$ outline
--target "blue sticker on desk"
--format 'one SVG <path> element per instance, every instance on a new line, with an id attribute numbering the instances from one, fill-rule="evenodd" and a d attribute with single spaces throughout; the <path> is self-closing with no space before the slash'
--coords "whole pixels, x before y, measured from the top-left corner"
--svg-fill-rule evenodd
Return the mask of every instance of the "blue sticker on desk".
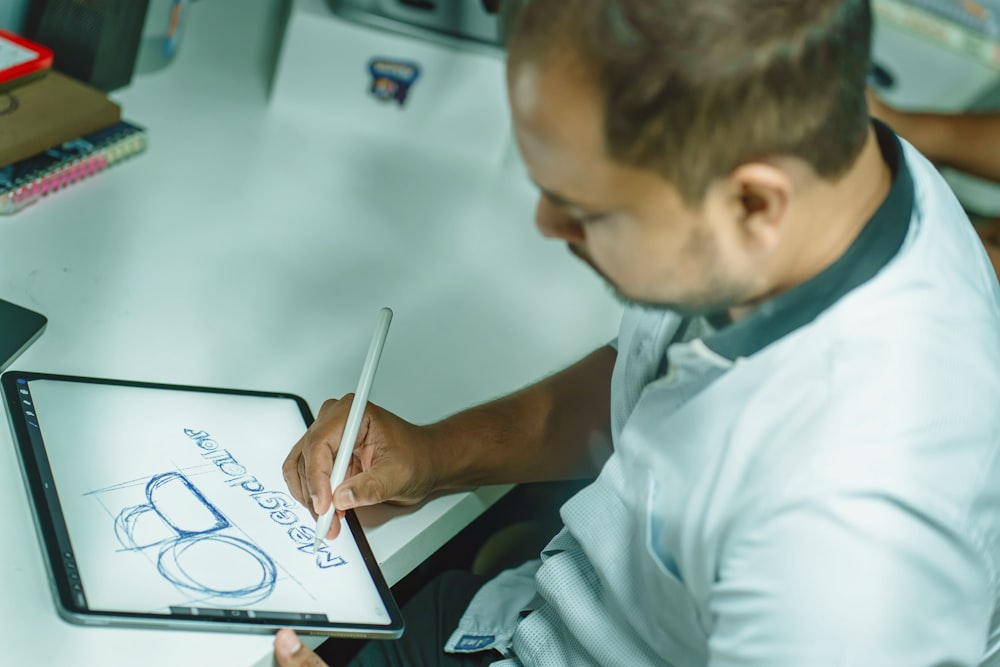
<path id="1" fill-rule="evenodd" d="M 457 652 L 474 652 L 482 650 L 492 645 L 495 641 L 495 635 L 463 635 L 453 649 Z"/>
<path id="2" fill-rule="evenodd" d="M 372 77 L 370 92 L 373 96 L 382 101 L 396 101 L 400 106 L 404 104 L 411 88 L 419 77 L 420 69 L 418 65 L 411 62 L 381 58 L 375 58 L 368 63 L 369 71 Z"/>

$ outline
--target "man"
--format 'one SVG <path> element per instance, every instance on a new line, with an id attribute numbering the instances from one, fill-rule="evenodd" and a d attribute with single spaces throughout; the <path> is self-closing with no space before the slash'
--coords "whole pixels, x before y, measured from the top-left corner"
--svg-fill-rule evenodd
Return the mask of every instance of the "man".
<path id="1" fill-rule="evenodd" d="M 872 19 L 865 0 L 532 0 L 519 12 L 510 34 L 507 81 L 517 140 L 529 172 L 541 190 L 536 225 L 598 271 L 628 302 L 617 339 L 569 368 L 518 393 L 420 427 L 369 404 L 355 451 L 352 474 L 331 496 L 338 510 L 385 501 L 413 503 L 439 490 L 597 474 L 596 479 L 560 509 L 565 526 L 536 559 L 489 582 L 453 574 L 414 599 L 404 612 L 411 627 L 401 641 L 368 643 L 354 664 L 643 665 L 859 665 L 880 667 L 983 664 L 997 645 L 1000 536 L 1000 287 L 971 225 L 933 166 L 884 126 L 871 123 L 864 100 Z M 284 464 L 290 491 L 316 513 L 332 502 L 327 478 L 351 400 L 328 401 Z M 321 664 L 287 629 L 276 636 L 275 655 L 281 666 Z"/>

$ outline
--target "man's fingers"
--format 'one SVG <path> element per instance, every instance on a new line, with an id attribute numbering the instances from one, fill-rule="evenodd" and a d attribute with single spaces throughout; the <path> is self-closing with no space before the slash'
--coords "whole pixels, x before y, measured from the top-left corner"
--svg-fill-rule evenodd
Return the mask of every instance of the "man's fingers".
<path id="1" fill-rule="evenodd" d="M 358 507 L 378 504 L 391 499 L 387 492 L 386 485 L 381 476 L 371 471 L 365 471 L 348 479 L 337 488 L 335 498 L 335 506 L 342 511 Z"/>
<path id="2" fill-rule="evenodd" d="M 326 667 L 326 663 L 321 660 L 316 654 L 301 643 L 293 631 L 287 628 L 282 628 L 276 635 L 274 643 L 274 656 L 277 663 L 280 667 Z"/>
<path id="3" fill-rule="evenodd" d="M 306 458 L 303 473 L 304 482 L 308 496 L 307 501 L 315 514 L 320 515 L 324 513 L 329 506 L 331 501 L 330 476 L 333 464 L 333 454 L 326 447 L 317 447 L 314 455 Z"/>
<path id="4" fill-rule="evenodd" d="M 299 473 L 301 462 L 301 451 L 302 439 L 292 449 L 282 465 L 282 474 L 289 492 L 296 500 L 304 505 L 308 502 L 302 478 Z"/>
<path id="5" fill-rule="evenodd" d="M 297 473 L 299 477 L 301 486 L 305 490 L 307 486 L 304 460 L 300 458 L 297 468 Z M 303 504 L 312 515 L 314 519 L 318 519 L 318 514 L 315 509 L 315 502 L 311 496 L 306 496 Z"/>
<path id="6" fill-rule="evenodd" d="M 332 491 L 330 487 L 330 476 L 343 432 L 344 425 L 353 397 L 349 395 L 339 401 L 329 400 L 325 402 L 316 421 L 307 432 L 303 439 L 302 455 L 304 460 L 304 491 L 314 513 L 319 515 L 324 513 L 332 501 Z"/>
<path id="7" fill-rule="evenodd" d="M 325 539 L 335 539 L 339 534 L 341 521 L 345 515 L 347 510 L 364 505 L 376 504 L 382 500 L 371 500 L 378 492 L 369 489 L 383 489 L 383 485 L 378 482 L 370 472 L 363 472 L 351 477 L 337 488 L 334 495 L 335 515 Z M 359 502 L 355 495 L 357 489 L 362 494 L 363 500 Z"/>
<path id="8" fill-rule="evenodd" d="M 335 514 L 325 539 L 329 540 L 333 540 L 337 538 L 341 529 L 341 521 L 346 513 L 336 509 Z"/>

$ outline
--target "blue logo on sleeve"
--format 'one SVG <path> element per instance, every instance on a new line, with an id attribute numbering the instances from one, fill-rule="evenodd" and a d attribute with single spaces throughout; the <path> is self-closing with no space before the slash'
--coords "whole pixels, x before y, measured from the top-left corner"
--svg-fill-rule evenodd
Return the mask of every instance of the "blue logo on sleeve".
<path id="1" fill-rule="evenodd" d="M 495 642 L 495 635 L 463 635 L 456 645 L 454 650 L 464 652 L 475 652 L 489 647 Z"/>

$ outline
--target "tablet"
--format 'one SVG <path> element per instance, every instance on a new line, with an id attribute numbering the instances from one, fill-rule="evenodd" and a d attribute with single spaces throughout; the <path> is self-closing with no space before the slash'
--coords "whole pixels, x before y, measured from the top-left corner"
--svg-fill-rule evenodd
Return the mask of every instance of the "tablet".
<path id="1" fill-rule="evenodd" d="M 66 620 L 80 624 L 236 632 L 269 633 L 286 626 L 306 634 L 390 639 L 402 635 L 403 621 L 354 513 L 348 511 L 338 538 L 313 551 L 315 520 L 288 492 L 280 469 L 285 456 L 313 420 L 305 400 L 291 394 L 158 384 L 11 371 L 1 376 L 5 403 L 51 581 L 57 612 Z"/>

